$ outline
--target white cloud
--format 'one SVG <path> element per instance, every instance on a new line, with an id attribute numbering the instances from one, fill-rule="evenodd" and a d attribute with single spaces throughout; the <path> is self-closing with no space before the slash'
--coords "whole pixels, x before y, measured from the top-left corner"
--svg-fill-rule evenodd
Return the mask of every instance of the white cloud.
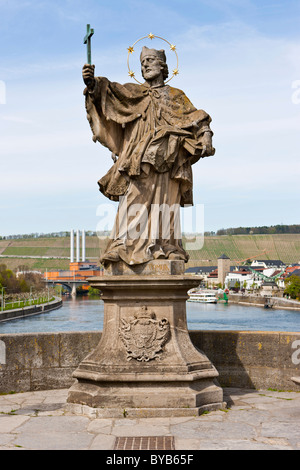
<path id="1" fill-rule="evenodd" d="M 32 124 L 33 122 L 32 120 L 28 119 L 25 118 L 21 116 L 5 115 L 0 116 L 0 120 L 17 123 L 26 124 Z"/>

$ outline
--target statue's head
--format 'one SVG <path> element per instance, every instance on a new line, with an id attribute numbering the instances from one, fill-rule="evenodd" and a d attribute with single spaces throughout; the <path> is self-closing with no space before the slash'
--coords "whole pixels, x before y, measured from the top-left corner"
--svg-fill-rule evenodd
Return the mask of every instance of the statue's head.
<path id="1" fill-rule="evenodd" d="M 140 57 L 142 74 L 145 80 L 152 80 L 162 74 L 163 80 L 166 80 L 169 74 L 166 59 L 165 51 L 163 50 L 150 49 L 144 46 L 141 53 Z"/>

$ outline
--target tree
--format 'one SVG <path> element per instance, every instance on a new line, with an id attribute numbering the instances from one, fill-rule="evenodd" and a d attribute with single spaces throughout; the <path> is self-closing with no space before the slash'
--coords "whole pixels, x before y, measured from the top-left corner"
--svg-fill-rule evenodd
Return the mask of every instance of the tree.
<path id="1" fill-rule="evenodd" d="M 7 294 L 13 294 L 23 292 L 29 292 L 31 286 L 40 291 L 43 287 L 43 283 L 40 277 L 32 273 L 28 273 L 28 276 L 25 275 L 17 278 L 13 271 L 9 270 L 6 265 L 2 264 L 0 266 L 0 284 L 1 288 L 5 287 Z"/>
<path id="2" fill-rule="evenodd" d="M 290 298 L 300 300 L 300 277 L 295 275 L 291 275 L 285 282 L 286 288 L 284 292 L 286 294 L 290 296 Z"/>
<path id="3" fill-rule="evenodd" d="M 1 263 L 0 266 L 0 274 L 4 271 L 6 271 L 7 267 L 5 264 Z"/>
<path id="4" fill-rule="evenodd" d="M 26 282 L 25 279 L 21 279 L 19 282 L 19 286 L 18 286 L 20 291 L 23 293 L 25 292 L 29 292 L 30 290 L 30 288 Z"/>

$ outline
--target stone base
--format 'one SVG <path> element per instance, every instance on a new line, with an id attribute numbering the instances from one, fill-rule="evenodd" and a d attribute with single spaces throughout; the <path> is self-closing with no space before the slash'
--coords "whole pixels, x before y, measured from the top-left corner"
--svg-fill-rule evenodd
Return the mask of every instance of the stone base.
<path id="1" fill-rule="evenodd" d="M 149 380 L 148 382 L 136 381 L 121 382 L 121 381 L 110 382 L 109 379 L 98 382 L 89 381 L 80 379 L 80 373 L 78 370 L 77 374 L 78 382 L 73 385 L 69 392 L 68 402 L 84 404 L 96 409 L 101 409 L 113 408 L 125 410 L 129 410 L 137 409 L 141 410 L 149 409 L 153 416 L 156 409 L 180 409 L 184 411 L 193 409 L 202 410 L 215 409 L 223 406 L 223 393 L 219 386 L 204 372 L 201 378 L 195 374 L 189 377 L 190 382 L 187 382 L 187 377 L 181 377 L 182 380 L 174 381 L 174 378 L 169 375 L 156 377 L 157 381 L 153 380 Z M 121 373 L 119 378 L 125 380 Z"/>
<path id="2" fill-rule="evenodd" d="M 82 415 L 91 418 L 115 418 L 119 419 L 124 418 L 134 419 L 159 417 L 163 418 L 172 417 L 191 417 L 198 416 L 207 411 L 212 411 L 226 408 L 227 404 L 225 402 L 221 403 L 216 403 L 195 408 L 125 408 L 127 409 L 119 408 L 93 408 L 89 406 L 72 403 L 67 403 L 66 407 L 66 411 L 77 415 Z"/>
<path id="3" fill-rule="evenodd" d="M 131 266 L 126 264 L 122 262 L 111 263 L 108 267 L 105 268 L 104 274 L 113 276 L 128 275 L 155 275 L 157 276 L 180 275 L 184 274 L 185 270 L 185 261 L 173 260 L 158 259 L 145 263 L 138 265 Z"/>
<path id="4" fill-rule="evenodd" d="M 205 411 L 224 407 L 223 392 L 216 380 L 218 373 L 205 354 L 194 347 L 189 336 L 186 319 L 186 303 L 188 290 L 199 285 L 199 279 L 181 275 L 135 275 L 109 275 L 89 280 L 92 286 L 101 290 L 104 303 L 104 324 L 101 339 L 97 347 L 82 362 L 73 375 L 78 381 L 69 390 L 68 403 L 86 406 L 95 410 L 102 415 L 120 415 L 120 410 L 133 414 L 144 413 L 148 416 L 162 416 L 162 409 L 170 416 L 181 416 L 187 413 L 198 414 Z"/>

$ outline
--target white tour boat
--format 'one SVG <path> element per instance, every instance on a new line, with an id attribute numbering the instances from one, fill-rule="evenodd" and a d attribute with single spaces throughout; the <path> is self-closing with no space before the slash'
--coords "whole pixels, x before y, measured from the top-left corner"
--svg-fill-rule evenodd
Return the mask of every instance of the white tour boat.
<path id="1" fill-rule="evenodd" d="M 215 294 L 216 293 L 210 292 L 197 290 L 191 289 L 188 293 L 189 297 L 188 301 L 192 302 L 209 303 L 217 303 L 218 299 Z"/>

